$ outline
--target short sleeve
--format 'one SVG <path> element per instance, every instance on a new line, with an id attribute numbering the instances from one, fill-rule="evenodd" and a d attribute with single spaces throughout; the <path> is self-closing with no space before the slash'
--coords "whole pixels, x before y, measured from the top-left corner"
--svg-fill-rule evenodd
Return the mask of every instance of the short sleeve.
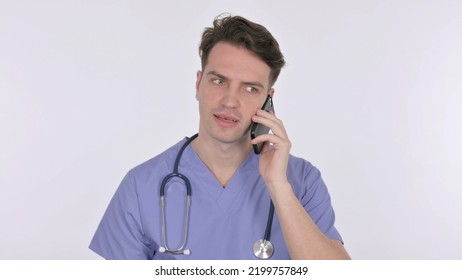
<path id="1" fill-rule="evenodd" d="M 314 222 L 323 233 L 328 237 L 343 242 L 343 241 L 339 233 L 335 227 L 335 213 L 331 203 L 331 199 L 325 184 L 318 169 L 310 164 L 305 173 L 305 189 L 301 199 L 301 203 Z"/>
<path id="2" fill-rule="evenodd" d="M 145 236 L 142 229 L 139 207 L 139 201 L 136 189 L 136 185 L 131 173 L 129 172 L 124 178 L 112 199 L 102 219 L 90 244 L 90 249 L 106 259 L 151 259 L 155 252 L 145 240 Z"/>

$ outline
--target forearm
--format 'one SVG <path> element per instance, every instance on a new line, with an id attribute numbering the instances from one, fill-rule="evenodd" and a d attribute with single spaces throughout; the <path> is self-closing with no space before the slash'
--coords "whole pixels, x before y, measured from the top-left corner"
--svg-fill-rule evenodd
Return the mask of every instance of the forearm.
<path id="1" fill-rule="evenodd" d="M 323 234 L 312 220 L 300 203 L 293 192 L 289 183 L 284 183 L 286 184 L 270 187 L 270 192 L 282 229 L 286 244 L 292 259 L 348 259 L 350 258 L 340 241 L 330 239 Z"/>

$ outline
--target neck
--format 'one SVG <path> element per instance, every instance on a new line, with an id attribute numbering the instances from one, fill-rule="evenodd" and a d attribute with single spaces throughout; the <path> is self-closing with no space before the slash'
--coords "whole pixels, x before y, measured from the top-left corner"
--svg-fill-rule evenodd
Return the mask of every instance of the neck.
<path id="1" fill-rule="evenodd" d="M 244 141 L 241 143 L 224 143 L 216 141 L 209 141 L 204 137 L 199 134 L 198 138 L 191 143 L 192 147 L 200 158 L 216 178 L 223 187 L 225 187 L 231 179 L 234 174 L 242 163 L 248 156 L 251 150 L 251 146 L 248 141 Z"/>

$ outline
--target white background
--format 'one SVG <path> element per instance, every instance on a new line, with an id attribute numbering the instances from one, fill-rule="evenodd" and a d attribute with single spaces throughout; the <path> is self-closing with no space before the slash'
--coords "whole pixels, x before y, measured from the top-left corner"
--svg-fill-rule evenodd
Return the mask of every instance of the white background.
<path id="1" fill-rule="evenodd" d="M 283 120 L 293 143 L 292 153 L 307 159 L 320 169 L 329 188 L 337 217 L 337 226 L 352 257 L 356 259 L 462 259 L 462 1 L 439 0 L 351 1 L 281 1 L 277 0 L 245 1 L 112 1 L 12 1 L 0 0 L 0 259 L 99 259 L 87 247 L 109 201 L 122 178 L 129 169 L 159 153 L 184 137 L 196 132 L 198 125 L 197 103 L 194 97 L 195 73 L 201 67 L 197 49 L 203 28 L 211 25 L 214 17 L 223 12 L 238 14 L 265 25 L 278 40 L 288 63 L 276 84 L 275 102 L 277 115 Z"/>

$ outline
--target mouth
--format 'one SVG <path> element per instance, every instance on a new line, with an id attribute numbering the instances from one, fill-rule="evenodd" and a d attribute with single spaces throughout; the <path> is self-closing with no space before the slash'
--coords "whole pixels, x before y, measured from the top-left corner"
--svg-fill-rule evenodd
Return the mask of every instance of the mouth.
<path id="1" fill-rule="evenodd" d="M 218 114 L 214 114 L 214 117 L 220 120 L 221 121 L 229 123 L 237 123 L 238 121 L 237 119 L 229 115 Z"/>

